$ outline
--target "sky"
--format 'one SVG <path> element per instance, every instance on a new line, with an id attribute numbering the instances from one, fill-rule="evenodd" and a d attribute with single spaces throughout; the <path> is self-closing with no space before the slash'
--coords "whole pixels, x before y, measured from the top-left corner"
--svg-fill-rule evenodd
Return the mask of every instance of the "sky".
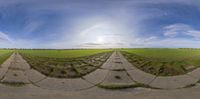
<path id="1" fill-rule="evenodd" d="M 0 48 L 52 48 L 57 49 L 80 48 L 200 48 L 200 1 L 198 0 L 0 0 Z"/>

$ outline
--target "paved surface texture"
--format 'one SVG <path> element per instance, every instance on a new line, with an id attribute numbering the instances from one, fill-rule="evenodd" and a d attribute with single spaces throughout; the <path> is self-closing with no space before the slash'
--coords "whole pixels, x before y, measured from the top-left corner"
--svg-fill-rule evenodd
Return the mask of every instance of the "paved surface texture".
<path id="1" fill-rule="evenodd" d="M 122 62 L 126 64 L 123 66 L 127 68 L 125 68 L 128 73 L 131 77 L 132 79 L 138 83 L 144 84 L 149 86 L 153 88 L 166 89 L 173 89 L 184 88 L 186 87 L 195 85 L 200 79 L 199 80 L 200 76 L 200 69 L 197 69 L 193 71 L 183 75 L 174 76 L 162 77 L 156 76 L 145 72 L 139 69 L 138 69 L 132 65 L 130 65 L 130 63 L 124 58 L 122 54 L 119 53 L 120 56 L 122 61 L 124 61 Z M 133 67 L 135 68 L 132 68 Z"/>
<path id="2" fill-rule="evenodd" d="M 17 53 L 13 54 L 10 58 L 3 63 L 0 68 L 0 78 L 1 82 L 0 87 L 0 98 L 3 99 L 95 99 L 114 99 L 112 98 L 119 99 L 175 99 L 179 98 L 184 99 L 200 99 L 200 86 L 198 82 L 200 78 L 200 70 L 199 68 L 184 75 L 164 77 L 159 77 L 144 72 L 138 69 L 131 64 L 122 56 L 120 52 L 114 52 L 106 62 L 102 66 L 102 67 L 87 75 L 83 77 L 74 79 L 62 79 L 47 77 L 39 72 L 35 70 L 30 68 L 29 64 Z M 115 85 L 122 85 L 139 84 L 144 84 L 149 86 L 148 88 L 144 86 L 145 87 L 140 87 L 124 89 L 116 89 L 114 90 L 101 88 L 97 85 L 106 85 L 110 86 Z M 6 84 L 4 83 L 9 83 L 13 84 L 13 82 L 17 84 L 22 83 L 25 85 L 19 86 Z M 158 87 L 160 89 L 154 89 Z"/>
<path id="3" fill-rule="evenodd" d="M 13 87 L 2 85 L 0 85 L 0 98 L 3 99 L 199 99 L 200 97 L 200 86 L 197 86 L 189 88 L 182 89 L 168 90 L 160 90 L 141 88 L 128 89 L 116 90 L 108 90 L 95 87 L 93 87 L 89 89 L 78 91 L 70 91 L 54 90 L 50 90 L 44 89 L 30 85 L 19 87 Z"/>
<path id="4" fill-rule="evenodd" d="M 27 76 L 25 75 L 25 71 L 29 69 L 31 67 L 25 62 L 24 61 L 19 54 L 15 53 L 12 55 L 11 56 L 2 68 L 6 68 L 6 73 L 4 74 L 3 75 L 1 82 L 6 83 L 23 83 L 25 84 L 30 83 Z"/>

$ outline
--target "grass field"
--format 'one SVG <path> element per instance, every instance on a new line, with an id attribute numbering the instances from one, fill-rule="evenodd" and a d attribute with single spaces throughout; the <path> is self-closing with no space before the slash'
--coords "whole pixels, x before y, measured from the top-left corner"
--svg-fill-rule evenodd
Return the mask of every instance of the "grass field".
<path id="1" fill-rule="evenodd" d="M 0 50 L 0 65 L 8 58 L 10 58 L 8 57 L 12 54 L 13 50 L 2 50 L 4 49 Z"/>
<path id="2" fill-rule="evenodd" d="M 121 49 L 122 53 L 128 60 L 130 62 L 137 67 L 147 72 L 152 74 L 164 76 L 175 75 L 183 74 L 194 69 L 195 68 L 200 67 L 200 49 L 155 49 L 151 48 L 153 49 Z"/>
<path id="3" fill-rule="evenodd" d="M 107 52 L 109 51 L 113 51 L 109 49 L 88 49 L 86 50 L 19 50 L 20 53 L 27 54 L 34 56 L 48 57 L 55 58 L 73 58 L 86 56 L 93 55 L 99 53 Z"/>
<path id="4" fill-rule="evenodd" d="M 27 61 L 32 67 L 46 75 L 56 77 L 79 77 L 81 76 L 89 73 L 100 67 L 109 57 L 113 51 L 114 50 L 108 49 L 83 49 L 81 50 L 18 50 L 18 51 Z M 138 48 L 134 49 L 120 49 L 121 52 L 125 57 L 131 63 L 138 68 L 146 72 L 156 75 L 165 76 L 178 75 L 186 73 L 198 67 L 200 67 L 200 49 L 174 49 L 142 48 Z M 0 50 L 0 64 L 1 64 L 10 56 L 13 51 L 11 50 Z"/>
<path id="5" fill-rule="evenodd" d="M 23 57 L 31 66 L 33 68 L 48 76 L 54 77 L 65 78 L 71 78 L 80 77 L 89 73 L 97 69 L 108 59 L 112 52 L 112 50 L 98 49 L 93 49 L 91 50 L 18 50 L 18 51 Z"/>

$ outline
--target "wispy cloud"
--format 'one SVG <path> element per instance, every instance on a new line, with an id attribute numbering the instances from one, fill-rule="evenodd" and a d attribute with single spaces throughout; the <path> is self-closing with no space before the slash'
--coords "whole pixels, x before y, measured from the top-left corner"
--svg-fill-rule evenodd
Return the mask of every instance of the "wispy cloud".
<path id="1" fill-rule="evenodd" d="M 33 32 L 38 29 L 38 28 L 44 24 L 42 21 L 38 21 L 34 20 L 35 21 L 31 20 L 28 22 L 27 22 L 26 26 L 24 28 L 24 32 L 26 32 L 26 34 L 29 34 Z"/>
<path id="2" fill-rule="evenodd" d="M 148 43 L 149 44 L 145 46 L 148 47 L 152 47 L 167 48 L 196 48 L 200 47 L 197 45 L 200 45 L 200 41 L 198 40 L 189 39 L 183 38 L 167 38 L 163 39 L 158 39 L 153 41 L 149 41 Z"/>
<path id="3" fill-rule="evenodd" d="M 200 39 L 200 30 L 195 29 L 190 26 L 190 25 L 179 23 L 175 24 L 174 24 L 166 26 L 162 29 L 164 29 L 164 36 L 169 37 L 176 37 L 181 35 L 186 36 L 192 37 L 196 39 Z"/>
<path id="4" fill-rule="evenodd" d="M 15 39 L 10 36 L 6 33 L 2 32 L 0 32 L 0 48 L 40 48 L 40 47 L 43 48 L 43 47 L 41 47 L 41 46 L 41 42 L 40 44 L 39 42 L 35 40 L 25 39 Z"/>
<path id="5" fill-rule="evenodd" d="M 9 43 L 13 42 L 11 38 L 5 33 L 0 31 L 0 41 L 11 42 Z"/>

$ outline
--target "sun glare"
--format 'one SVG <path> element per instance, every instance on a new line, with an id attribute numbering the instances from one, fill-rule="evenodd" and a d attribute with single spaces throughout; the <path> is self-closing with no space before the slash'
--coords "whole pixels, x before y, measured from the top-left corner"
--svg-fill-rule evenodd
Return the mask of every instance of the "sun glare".
<path id="1" fill-rule="evenodd" d="M 89 48 L 94 47 L 102 48 L 119 47 L 119 43 L 120 44 L 126 40 L 128 40 L 123 38 L 128 35 L 124 34 L 125 32 L 126 34 L 125 28 L 116 22 L 112 21 L 107 22 L 103 21 L 105 22 L 94 22 L 93 24 L 87 25 L 86 23 L 85 27 L 80 29 L 80 31 L 77 31 L 78 36 L 74 38 L 77 39 L 77 37 L 83 47 L 91 47 Z M 81 28 L 83 24 L 81 24 L 80 26 Z M 123 32 L 123 36 L 122 34 Z"/>
<path id="2" fill-rule="evenodd" d="M 104 43 L 105 38 L 103 36 L 99 36 L 98 35 L 97 40 L 96 42 L 102 44 Z"/>

